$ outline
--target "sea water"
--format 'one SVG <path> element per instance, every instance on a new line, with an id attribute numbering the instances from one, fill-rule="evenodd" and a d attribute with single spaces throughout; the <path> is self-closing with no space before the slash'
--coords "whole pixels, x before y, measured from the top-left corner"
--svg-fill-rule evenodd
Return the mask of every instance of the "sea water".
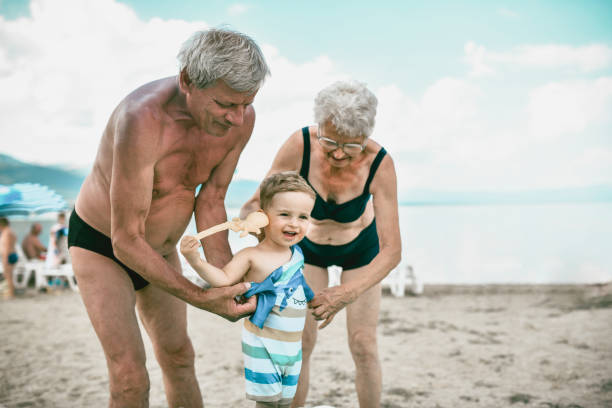
<path id="1" fill-rule="evenodd" d="M 399 210 L 402 245 L 402 257 L 401 266 L 410 265 L 420 280 L 426 283 L 592 283 L 612 281 L 612 203 L 584 203 L 578 204 L 553 204 L 531 205 L 401 206 Z M 234 252 L 257 243 L 255 237 L 240 238 L 238 233 L 229 232 L 229 241 Z M 20 240 L 26 234 L 33 219 L 11 219 L 11 224 L 16 231 Z M 38 220 L 43 226 L 41 240 L 47 246 L 49 229 L 55 222 L 55 217 Z M 228 209 L 228 219 L 237 216 L 239 209 Z M 187 229 L 188 234 L 195 234 L 195 224 L 192 220 Z"/>
<path id="2" fill-rule="evenodd" d="M 425 282 L 434 283 L 585 283 L 612 281 L 612 203 L 589 203 L 581 204 L 435 206 L 405 206 L 400 208 L 400 227 L 402 239 L 403 262 L 412 265 L 416 274 Z"/>

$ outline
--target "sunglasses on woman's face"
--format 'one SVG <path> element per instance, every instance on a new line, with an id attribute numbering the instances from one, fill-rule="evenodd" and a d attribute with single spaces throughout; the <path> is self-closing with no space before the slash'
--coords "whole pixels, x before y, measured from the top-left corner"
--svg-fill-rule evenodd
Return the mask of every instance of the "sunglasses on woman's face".
<path id="1" fill-rule="evenodd" d="M 336 141 L 332 139 L 327 138 L 321 135 L 322 131 L 321 127 L 319 127 L 319 133 L 320 133 L 317 137 L 319 143 L 323 149 L 329 152 L 333 151 L 339 148 L 345 153 L 350 156 L 355 156 L 361 153 L 365 148 L 366 140 L 363 144 L 353 143 L 348 143 L 340 144 Z"/>

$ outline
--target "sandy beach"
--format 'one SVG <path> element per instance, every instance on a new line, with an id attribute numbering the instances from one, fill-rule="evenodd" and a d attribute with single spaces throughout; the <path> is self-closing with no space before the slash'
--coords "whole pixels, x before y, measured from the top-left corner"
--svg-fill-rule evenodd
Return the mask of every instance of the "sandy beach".
<path id="1" fill-rule="evenodd" d="M 427 286 L 422 296 L 397 298 L 385 293 L 382 300 L 378 332 L 383 374 L 382 407 L 500 407 L 521 406 L 544 407 L 612 407 L 612 298 L 609 285 L 532 285 L 450 286 Z M 13 301 L 0 301 L 0 324 L 2 335 L 0 343 L 0 407 L 102 407 L 107 405 L 107 377 L 104 357 L 78 294 L 67 290 L 54 293 L 39 293 L 30 290 Z M 207 407 L 253 407 L 244 398 L 239 323 L 231 323 L 211 314 L 190 307 L 188 311 L 190 335 L 196 350 L 196 370 Z M 311 386 L 308 406 L 329 405 L 337 408 L 358 406 L 353 386 L 354 366 L 346 344 L 345 315 L 341 312 L 329 327 L 321 331 L 313 359 Z M 151 345 L 145 335 L 151 386 L 150 407 L 166 407 L 160 370 L 153 355 Z"/>

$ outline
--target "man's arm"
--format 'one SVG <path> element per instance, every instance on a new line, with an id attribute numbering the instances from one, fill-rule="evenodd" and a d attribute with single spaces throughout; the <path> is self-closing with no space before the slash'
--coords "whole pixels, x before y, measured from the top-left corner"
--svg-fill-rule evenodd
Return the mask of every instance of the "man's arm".
<path id="1" fill-rule="evenodd" d="M 233 298 L 249 289 L 246 283 L 229 288 L 212 289 L 205 291 L 193 284 L 174 268 L 145 241 L 145 223 L 151 204 L 154 170 L 158 154 L 158 137 L 160 130 L 156 120 L 151 112 L 142 109 L 136 112 L 124 112 L 118 120 L 115 132 L 115 144 L 113 148 L 113 165 L 110 190 L 111 198 L 111 239 L 115 255 L 129 267 L 139 272 L 143 277 L 163 290 L 197 307 L 233 320 L 253 311 L 255 306 L 251 304 L 243 305 L 237 304 Z"/>
<path id="2" fill-rule="evenodd" d="M 113 164 L 110 190 L 111 208 L 111 239 L 115 255 L 128 266 L 137 271 L 146 279 L 163 289 L 181 298 L 191 298 L 190 288 L 185 278 L 165 261 L 145 240 L 145 222 L 151 205 L 154 174 L 154 167 L 158 157 L 159 139 L 160 130 L 158 121 L 148 109 L 140 109 L 136 111 L 121 113 L 117 120 L 113 150 Z"/>
<path id="3" fill-rule="evenodd" d="M 267 171 L 266 177 L 283 171 L 297 171 L 300 169 L 303 152 L 303 140 L 301 131 L 297 131 L 290 136 L 281 147 L 277 153 L 268 172 Z M 251 198 L 241 207 L 240 214 L 240 218 L 244 219 L 249 214 L 260 209 L 260 204 L 259 197 L 260 191 L 258 187 L 257 189 Z"/>
<path id="4" fill-rule="evenodd" d="M 236 131 L 238 132 L 236 145 L 214 169 L 208 180 L 202 187 L 196 199 L 195 216 L 197 231 L 201 231 L 213 226 L 227 221 L 227 213 L 224 202 L 227 190 L 236 168 L 240 156 L 251 136 L 255 120 L 255 113 L 253 107 L 249 106 L 245 114 L 244 124 Z M 218 267 L 226 265 L 231 259 L 232 255 L 228 240 L 228 231 L 223 232 L 212 235 L 202 240 L 204 251 L 207 261 Z"/>

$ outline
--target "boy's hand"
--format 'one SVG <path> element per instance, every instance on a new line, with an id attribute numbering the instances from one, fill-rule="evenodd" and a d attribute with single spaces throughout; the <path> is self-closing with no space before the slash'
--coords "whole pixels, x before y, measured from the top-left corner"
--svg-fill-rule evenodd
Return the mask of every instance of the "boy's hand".
<path id="1" fill-rule="evenodd" d="M 201 245 L 200 241 L 194 237 L 186 235 L 181 239 L 180 246 L 180 251 L 187 260 L 191 262 L 199 259 L 199 254 L 198 249 Z"/>

